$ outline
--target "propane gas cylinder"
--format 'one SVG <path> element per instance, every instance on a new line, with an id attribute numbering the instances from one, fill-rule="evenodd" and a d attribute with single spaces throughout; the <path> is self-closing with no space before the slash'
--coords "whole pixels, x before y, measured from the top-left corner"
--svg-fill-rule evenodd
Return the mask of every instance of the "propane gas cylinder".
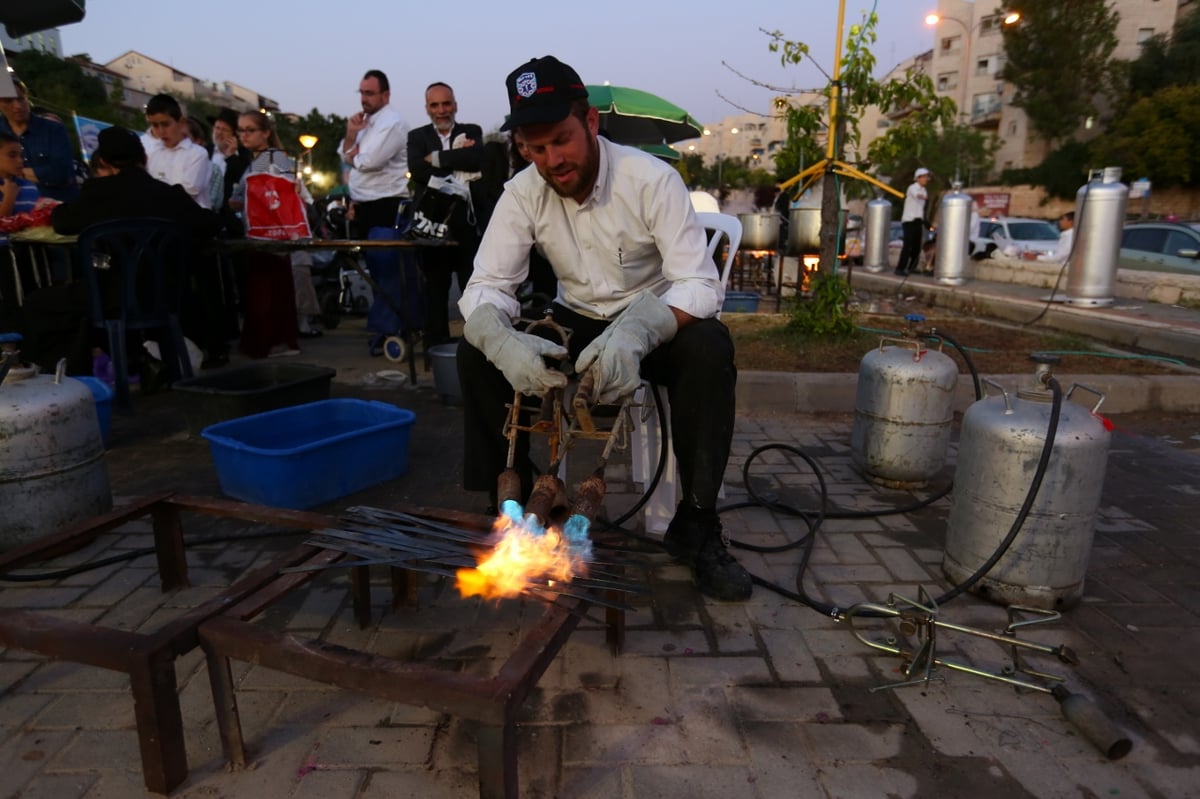
<path id="1" fill-rule="evenodd" d="M 66 525 L 109 511 L 113 504 L 95 402 L 89 387 L 77 380 L 37 374 L 35 369 L 11 370 L 0 386 L 0 552 L 55 532 Z"/>
<path id="2" fill-rule="evenodd" d="M 905 488 L 923 486 L 942 469 L 945 463 L 953 418 L 953 401 L 959 372 L 953 359 L 938 349 L 930 349 L 914 334 L 902 338 L 882 338 L 879 347 L 866 354 L 860 362 L 851 443 L 853 464 L 868 478 L 886 485 Z M 912 315 L 907 318 L 910 323 L 923 321 L 923 317 Z"/>
<path id="3" fill-rule="evenodd" d="M 1106 424 L 1096 414 L 1104 395 L 1084 386 L 1072 385 L 1065 395 L 1047 469 L 1025 523 L 1008 550 L 971 590 L 996 602 L 1050 609 L 1070 607 L 1081 598 L 1103 483 L 1110 437 Z M 991 557 L 1009 532 L 1026 499 L 1045 442 L 1052 408 L 1052 394 L 1047 388 L 1050 367 L 1042 363 L 1032 383 L 1019 389 L 1014 396 L 993 381 L 984 381 L 999 390 L 999 394 L 985 397 L 968 408 L 962 421 L 943 567 L 945 574 L 956 583 L 964 581 Z M 1079 388 L 1099 397 L 1091 410 L 1067 399 Z"/>

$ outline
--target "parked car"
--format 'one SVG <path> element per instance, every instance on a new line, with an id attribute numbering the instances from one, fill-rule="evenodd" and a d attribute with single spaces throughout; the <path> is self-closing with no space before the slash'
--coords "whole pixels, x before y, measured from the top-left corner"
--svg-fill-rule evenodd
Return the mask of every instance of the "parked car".
<path id="1" fill-rule="evenodd" d="M 1027 251 L 1040 255 L 1054 253 L 1059 238 L 1060 232 L 1056 223 L 1038 219 L 1018 217 L 997 217 L 981 220 L 978 235 L 971 239 L 972 253 L 984 258 L 996 249 L 1007 255 L 1019 256 Z"/>
<path id="2" fill-rule="evenodd" d="M 1200 223 L 1156 222 L 1133 222 L 1125 225 L 1122 237 L 1118 266 L 1122 268 L 1192 274 L 1200 275 Z"/>

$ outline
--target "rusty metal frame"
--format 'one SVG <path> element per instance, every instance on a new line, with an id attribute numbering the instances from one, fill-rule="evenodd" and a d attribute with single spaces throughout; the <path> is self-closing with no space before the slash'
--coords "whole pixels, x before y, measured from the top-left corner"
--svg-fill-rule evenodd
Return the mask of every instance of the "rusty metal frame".
<path id="1" fill-rule="evenodd" d="M 588 605 L 585 600 L 563 599 L 550 605 L 493 677 L 472 677 L 262 630 L 249 622 L 256 614 L 313 579 L 318 571 L 279 573 L 286 567 L 335 563 L 344 553 L 300 544 L 251 572 L 224 591 L 150 633 L 137 633 L 55 617 L 52 612 L 0 608 L 0 645 L 54 658 L 129 674 L 145 787 L 153 793 L 168 794 L 187 777 L 187 763 L 174 660 L 199 645 L 205 648 L 219 727 L 227 757 L 236 764 L 246 761 L 228 659 L 251 660 L 271 668 L 406 703 L 438 709 L 478 721 L 480 795 L 486 799 L 518 796 L 516 720 L 520 705 L 576 627 Z M 189 587 L 182 519 L 183 512 L 310 530 L 334 526 L 333 517 L 212 498 L 163 493 L 137 499 L 126 505 L 0 555 L 0 571 L 8 571 L 68 553 L 133 520 L 151 516 L 160 583 L 164 592 Z M 351 567 L 351 591 L 356 621 L 365 627 L 370 621 L 370 577 L 368 567 Z M 417 581 L 403 569 L 391 569 L 392 608 L 415 602 Z M 488 524 L 483 516 L 410 506 L 408 512 L 466 526 Z M 609 609 L 607 638 L 611 647 L 619 652 L 624 632 L 624 614 Z"/>
<path id="2" fill-rule="evenodd" d="M 197 630 L 199 623 L 274 580 L 282 567 L 336 560 L 343 555 L 301 544 L 251 572 L 228 589 L 149 633 L 138 633 L 56 617 L 52 612 L 0 608 L 0 646 L 28 651 L 55 659 L 123 672 L 129 675 L 145 786 L 151 792 L 167 794 L 184 780 L 188 771 L 174 660 L 199 645 Z M 333 519 L 324 515 L 258 506 L 218 499 L 162 493 L 137 499 L 126 505 L 0 555 L 0 572 L 48 560 L 91 543 L 101 534 L 146 516 L 151 516 L 161 589 L 165 592 L 190 586 L 181 516 L 185 512 L 307 529 L 327 528 Z M 369 573 L 355 569 L 351 579 L 356 616 L 361 622 L 369 613 Z"/>
<path id="3" fill-rule="evenodd" d="M 287 574 L 200 624 L 198 637 L 205 652 L 224 754 L 233 767 L 245 767 L 248 761 L 230 662 L 237 660 L 405 704 L 425 707 L 476 722 L 480 798 L 485 799 L 515 799 L 519 795 L 517 734 L 516 725 L 520 706 L 572 633 L 590 604 L 584 599 L 562 597 L 547 605 L 543 616 L 531 627 L 493 676 L 465 674 L 264 629 L 250 620 L 290 591 Z M 490 528 L 490 518 L 425 508 L 409 512 L 483 530 Z M 609 610 L 607 636 L 609 645 L 617 650 L 624 628 L 623 612 Z"/>

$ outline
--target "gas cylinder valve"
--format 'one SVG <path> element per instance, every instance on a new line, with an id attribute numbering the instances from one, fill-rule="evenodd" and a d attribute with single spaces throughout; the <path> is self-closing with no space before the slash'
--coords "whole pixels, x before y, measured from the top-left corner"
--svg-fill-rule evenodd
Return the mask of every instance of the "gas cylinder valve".
<path id="1" fill-rule="evenodd" d="M 1032 352 L 1029 356 L 1029 360 L 1036 364 L 1034 378 L 1036 382 L 1042 385 L 1047 385 L 1052 374 L 1052 367 L 1057 365 L 1062 362 L 1060 356 L 1044 352 Z"/>

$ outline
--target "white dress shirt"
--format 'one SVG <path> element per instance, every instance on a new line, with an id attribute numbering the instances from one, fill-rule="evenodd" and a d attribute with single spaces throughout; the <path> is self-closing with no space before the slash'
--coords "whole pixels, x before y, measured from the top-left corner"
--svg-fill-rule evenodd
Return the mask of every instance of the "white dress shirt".
<path id="1" fill-rule="evenodd" d="M 147 155 L 147 172 L 154 177 L 166 183 L 181 185 L 194 200 L 203 208 L 211 208 L 210 185 L 211 163 L 207 151 L 187 138 L 183 138 L 175 147 L 168 147 L 162 143 Z"/>
<path id="2" fill-rule="evenodd" d="M 1073 227 L 1061 231 L 1054 252 L 1043 254 L 1038 256 L 1037 260 L 1041 261 L 1064 262 L 1070 254 L 1073 242 L 1074 228 Z"/>
<path id="3" fill-rule="evenodd" d="M 352 159 L 346 159 L 344 146 L 341 157 L 350 165 L 349 190 L 351 199 L 364 202 L 391 197 L 408 196 L 407 138 L 408 128 L 389 104 L 369 116 L 367 126 L 359 132 L 354 143 L 359 149 Z"/>
<path id="4" fill-rule="evenodd" d="M 515 318 L 521 314 L 514 290 L 527 278 L 531 245 L 549 260 L 559 281 L 558 302 L 584 315 L 602 319 L 615 317 L 643 290 L 649 289 L 670 305 L 698 318 L 712 318 L 720 311 L 725 292 L 715 263 L 706 254 L 706 235 L 695 216 L 687 189 L 676 170 L 649 154 L 599 138 L 600 163 L 594 192 L 581 204 L 555 193 L 532 165 L 508 181 L 480 245 L 471 278 L 458 305 L 465 319 L 481 304 L 493 304 Z"/>
<path id="5" fill-rule="evenodd" d="M 906 190 L 905 199 L 902 211 L 901 221 L 906 222 L 920 219 L 924 219 L 926 202 L 928 197 L 926 188 L 915 180 Z"/>

